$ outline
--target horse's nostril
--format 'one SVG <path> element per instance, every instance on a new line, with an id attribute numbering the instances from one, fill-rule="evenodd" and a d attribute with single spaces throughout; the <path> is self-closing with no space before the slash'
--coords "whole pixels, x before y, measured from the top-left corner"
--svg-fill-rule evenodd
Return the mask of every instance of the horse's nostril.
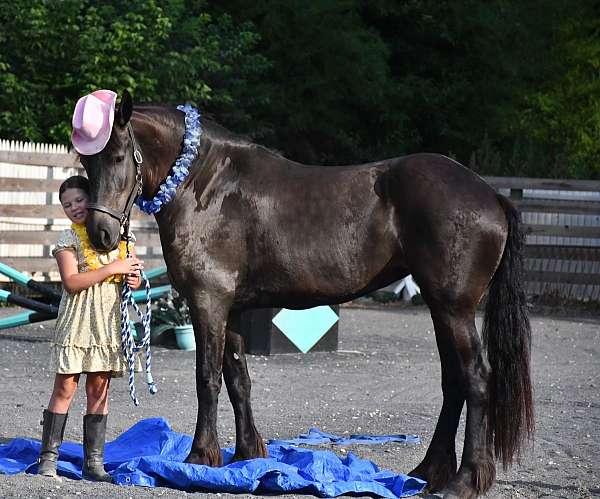
<path id="1" fill-rule="evenodd" d="M 100 229 L 100 240 L 103 247 L 103 248 L 107 248 L 111 246 L 110 245 L 111 240 L 110 235 L 108 231 L 104 229 Z"/>
<path id="2" fill-rule="evenodd" d="M 112 250 L 114 246 L 118 243 L 118 241 L 114 241 L 109 228 L 103 227 L 97 225 L 95 231 L 93 229 L 88 232 L 90 241 L 92 245 L 96 250 L 104 252 Z"/>

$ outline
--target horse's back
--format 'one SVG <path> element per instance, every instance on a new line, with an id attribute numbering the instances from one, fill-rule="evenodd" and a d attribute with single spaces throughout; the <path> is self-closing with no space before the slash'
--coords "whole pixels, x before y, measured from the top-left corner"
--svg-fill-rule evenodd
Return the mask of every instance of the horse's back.
<path id="1" fill-rule="evenodd" d="M 413 193 L 415 197 L 420 196 L 427 198 L 434 196 L 442 196 L 447 201 L 463 196 L 466 203 L 474 202 L 481 203 L 489 202 L 495 198 L 495 191 L 478 175 L 458 162 L 440 154 L 424 153 L 419 153 L 391 159 L 386 162 L 388 167 L 379 177 L 375 187 L 379 195 L 390 200 L 399 200 L 398 195 L 406 197 Z"/>

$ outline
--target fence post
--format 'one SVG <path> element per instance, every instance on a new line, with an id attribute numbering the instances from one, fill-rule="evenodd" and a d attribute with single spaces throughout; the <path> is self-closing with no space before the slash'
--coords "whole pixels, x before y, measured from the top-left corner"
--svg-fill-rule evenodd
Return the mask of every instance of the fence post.
<path id="1" fill-rule="evenodd" d="M 510 199 L 518 201 L 523 199 L 523 189 L 519 189 L 511 188 L 510 191 Z"/>

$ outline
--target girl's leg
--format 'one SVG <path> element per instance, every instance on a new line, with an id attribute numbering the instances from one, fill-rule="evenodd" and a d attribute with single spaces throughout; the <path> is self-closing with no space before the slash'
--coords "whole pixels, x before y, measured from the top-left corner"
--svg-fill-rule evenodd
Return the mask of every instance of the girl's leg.
<path id="1" fill-rule="evenodd" d="M 108 414 L 108 393 L 111 377 L 111 372 L 95 372 L 87 374 L 86 383 L 87 407 L 87 414 L 99 414 L 104 415 Z"/>
<path id="2" fill-rule="evenodd" d="M 62 442 L 66 423 L 68 410 L 73 397 L 76 391 L 79 379 L 79 374 L 56 374 L 53 391 L 48 405 L 48 409 L 43 412 L 43 427 L 42 442 L 38 464 L 38 474 L 51 477 L 56 477 L 56 464 L 58 457 L 58 450 Z"/>
<path id="3" fill-rule="evenodd" d="M 110 482 L 111 478 L 103 468 L 104 449 L 108 408 L 108 392 L 111 376 L 110 372 L 87 373 L 86 385 L 87 403 L 87 413 L 84 417 L 84 426 L 83 430 L 84 442 L 84 460 L 82 472 L 84 478 L 94 481 L 103 481 Z"/>
<path id="4" fill-rule="evenodd" d="M 66 414 L 68 411 L 78 385 L 80 374 L 56 374 L 53 390 L 48 406 L 48 410 L 51 412 L 61 414 Z"/>

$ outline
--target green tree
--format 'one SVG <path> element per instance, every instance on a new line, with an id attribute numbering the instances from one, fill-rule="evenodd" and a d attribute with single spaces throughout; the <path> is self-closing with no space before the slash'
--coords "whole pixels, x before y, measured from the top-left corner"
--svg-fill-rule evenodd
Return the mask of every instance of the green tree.
<path id="1" fill-rule="evenodd" d="M 526 135 L 540 152 L 549 175 L 561 177 L 600 179 L 600 9 L 596 1 L 580 0 L 576 9 L 566 4 L 556 8 L 552 32 L 549 37 L 550 44 L 547 69 L 537 87 L 528 92 L 520 119 L 513 128 L 513 134 Z"/>
<path id="2" fill-rule="evenodd" d="M 381 129 L 381 118 L 385 103 L 385 96 L 391 83 L 387 64 L 388 50 L 378 35 L 361 20 L 359 0 L 325 0 L 310 2 L 295 0 L 284 2 L 265 0 L 250 2 L 242 0 L 219 1 L 220 10 L 234 13 L 237 22 L 244 19 L 252 21 L 261 37 L 258 49 L 272 64 L 264 79 L 268 100 L 248 107 L 260 133 L 255 135 L 264 142 L 283 151 L 293 159 L 309 162 L 336 163 L 363 160 L 377 154 L 378 150 L 375 131 Z"/>
<path id="3" fill-rule="evenodd" d="M 544 43 L 537 20 L 542 7 L 540 2 L 497 1 L 481 2 L 474 0 L 450 1 L 421 0 L 401 3 L 389 0 L 364 0 L 364 18 L 379 32 L 391 51 L 390 69 L 396 84 L 394 93 L 390 99 L 390 109 L 404 109 L 414 130 L 415 139 L 409 146 L 410 151 L 425 150 L 452 154 L 465 163 L 473 151 L 489 137 L 501 149 L 512 150 L 511 138 L 506 135 L 512 123 L 518 119 L 517 111 L 523 95 L 539 73 L 541 61 L 537 55 Z"/>
<path id="4" fill-rule="evenodd" d="M 112 0 L 104 2 L 64 0 L 59 3 L 47 0 L 1 0 L 0 5 L 0 55 L 0 133 L 3 137 L 68 142 L 71 115 L 74 104 L 79 97 L 97 88 L 128 89 L 138 101 L 151 100 L 168 102 L 191 101 L 199 105 L 213 101 L 221 104 L 235 101 L 235 82 L 241 78 L 258 75 L 264 65 L 264 57 L 247 54 L 258 39 L 246 26 L 234 26 L 229 17 L 225 15 L 215 18 L 206 13 L 203 2 L 183 1 L 158 2 L 154 0 Z M 211 82 L 224 82 L 216 87 Z"/>
<path id="5" fill-rule="evenodd" d="M 0 136 L 12 138 L 68 142 L 73 103 L 82 95 L 96 88 L 129 89 L 137 101 L 194 102 L 224 125 L 303 162 L 352 163 L 422 151 L 445 153 L 485 174 L 598 178 L 600 153 L 599 15 L 594 0 L 581 0 L 574 6 L 561 0 L 492 0 L 486 3 L 475 0 L 315 0 L 310 2 L 263 0 L 223 0 L 217 3 L 198 0 L 117 0 L 97 1 L 0 0 Z"/>

